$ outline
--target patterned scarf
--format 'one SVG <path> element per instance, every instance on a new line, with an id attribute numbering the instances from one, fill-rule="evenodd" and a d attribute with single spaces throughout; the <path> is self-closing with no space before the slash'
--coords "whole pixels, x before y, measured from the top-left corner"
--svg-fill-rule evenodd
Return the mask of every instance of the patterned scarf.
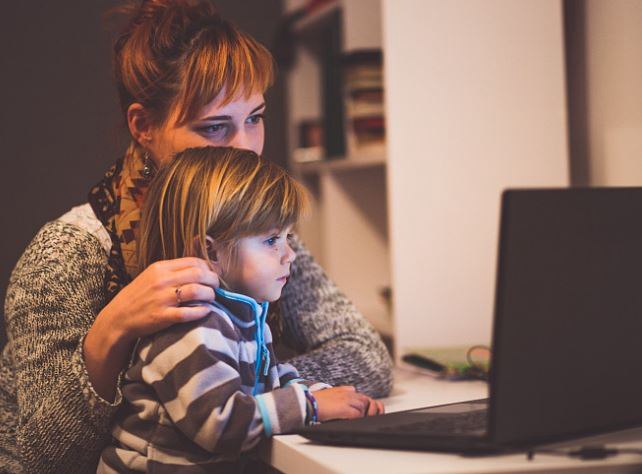
<path id="1" fill-rule="evenodd" d="M 106 287 L 109 301 L 126 285 L 135 277 L 138 271 L 138 260 L 137 245 L 141 215 L 141 208 L 151 181 L 151 176 L 147 178 L 143 172 L 145 164 L 141 153 L 131 145 L 124 158 L 119 159 L 108 171 L 100 182 L 90 190 L 88 199 L 92 209 L 107 231 L 112 239 L 112 248 L 108 257 L 108 270 L 106 276 Z"/>

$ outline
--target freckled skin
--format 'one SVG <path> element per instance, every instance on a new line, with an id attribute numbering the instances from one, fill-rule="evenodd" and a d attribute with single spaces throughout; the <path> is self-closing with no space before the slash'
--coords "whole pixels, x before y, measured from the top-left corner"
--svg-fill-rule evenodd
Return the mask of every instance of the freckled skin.
<path id="1" fill-rule="evenodd" d="M 164 125 L 154 129 L 151 133 L 151 141 L 145 145 L 158 165 L 187 148 L 207 146 L 226 146 L 254 151 L 257 155 L 262 153 L 264 142 L 264 119 L 265 104 L 263 94 L 255 93 L 246 98 L 242 94 L 228 104 L 220 105 L 221 98 L 215 99 L 204 107 L 194 119 L 183 125 L 177 126 L 175 117 L 171 117 Z M 224 98 L 224 90 L 219 96 Z"/>
<path id="2" fill-rule="evenodd" d="M 260 302 L 266 301 L 272 302 L 278 299 L 290 273 L 290 267 L 296 256 L 288 241 L 289 229 L 277 230 L 264 234 L 242 238 L 238 243 L 236 261 L 231 263 L 229 254 L 222 253 L 221 258 L 221 263 L 224 270 L 223 278 L 232 290 L 249 296 Z"/>

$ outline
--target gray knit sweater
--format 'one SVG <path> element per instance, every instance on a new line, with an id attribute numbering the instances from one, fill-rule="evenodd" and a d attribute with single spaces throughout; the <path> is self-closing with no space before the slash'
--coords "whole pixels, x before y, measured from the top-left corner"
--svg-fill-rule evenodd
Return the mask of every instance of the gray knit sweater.
<path id="1" fill-rule="evenodd" d="M 5 303 L 5 314 L 8 338 L 0 364 L 0 472 L 51 473 L 95 472 L 99 455 L 109 438 L 111 421 L 121 402 L 120 390 L 113 404 L 96 395 L 89 381 L 81 350 L 83 338 L 106 301 L 104 282 L 108 252 L 111 244 L 109 237 L 87 204 L 74 209 L 60 219 L 46 224 L 26 249 L 11 275 Z M 301 243 L 294 243 L 297 256 L 280 303 L 285 329 L 284 340 L 302 354 L 289 360 L 305 378 L 325 381 L 333 385 L 350 384 L 373 396 L 384 396 L 390 391 L 392 382 L 392 363 L 379 336 L 346 298 L 329 280 Z"/>

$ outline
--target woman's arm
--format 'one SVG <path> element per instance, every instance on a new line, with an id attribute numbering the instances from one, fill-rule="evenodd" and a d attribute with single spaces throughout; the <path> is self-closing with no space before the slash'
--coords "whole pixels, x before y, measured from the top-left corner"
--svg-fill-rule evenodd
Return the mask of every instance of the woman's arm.
<path id="1" fill-rule="evenodd" d="M 9 283 L 5 308 L 8 337 L 12 348 L 19 416 L 16 440 L 25 472 L 87 472 L 94 469 L 101 449 L 109 437 L 109 425 L 120 401 L 120 395 L 111 403 L 98 395 L 91 385 L 82 356 L 82 340 L 104 302 L 105 253 L 94 237 L 78 228 L 59 222 L 46 224 L 33 240 L 16 266 Z"/>
<path id="2" fill-rule="evenodd" d="M 291 278 L 284 290 L 280 303 L 285 326 L 285 336 L 287 343 L 304 354 L 289 360 L 305 378 L 324 381 L 333 385 L 352 385 L 362 392 L 374 397 L 386 396 L 392 388 L 392 361 L 380 337 L 374 329 L 330 280 L 299 240 L 295 239 L 292 245 L 298 255 L 291 269 Z"/>
<path id="3" fill-rule="evenodd" d="M 105 286 L 106 256 L 104 249 L 92 234 L 76 226 L 57 221 L 45 226 L 26 250 L 13 272 L 7 294 L 6 309 L 7 328 L 13 356 L 19 417 L 16 442 L 27 472 L 85 472 L 95 470 L 97 459 L 104 444 L 109 439 L 110 423 L 121 399 L 117 377 L 129 361 L 131 345 L 137 338 L 164 328 L 171 324 L 198 319 L 209 313 L 206 307 L 176 308 L 175 287 L 181 286 L 184 298 L 213 299 L 218 279 L 200 259 L 180 259 L 154 264 L 127 286 L 106 306 Z"/>

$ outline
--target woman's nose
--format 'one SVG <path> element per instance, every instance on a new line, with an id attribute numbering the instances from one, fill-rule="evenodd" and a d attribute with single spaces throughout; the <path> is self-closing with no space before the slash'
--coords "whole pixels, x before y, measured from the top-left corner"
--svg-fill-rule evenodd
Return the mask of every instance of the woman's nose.
<path id="1" fill-rule="evenodd" d="M 253 150 L 252 144 L 252 140 L 249 134 L 245 130 L 241 129 L 242 130 L 237 130 L 228 143 L 228 146 L 239 149 L 249 150 Z"/>

